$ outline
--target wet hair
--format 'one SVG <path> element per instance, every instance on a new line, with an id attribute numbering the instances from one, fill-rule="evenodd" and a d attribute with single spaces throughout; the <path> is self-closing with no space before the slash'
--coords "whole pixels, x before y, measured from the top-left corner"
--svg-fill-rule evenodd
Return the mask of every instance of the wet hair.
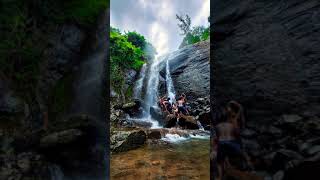
<path id="1" fill-rule="evenodd" d="M 181 95 L 182 97 L 186 97 L 186 96 L 183 92 Z"/>
<path id="2" fill-rule="evenodd" d="M 245 118 L 242 106 L 240 106 L 242 105 L 234 101 L 230 101 L 227 105 L 227 107 L 229 107 L 230 108 L 232 112 L 236 113 L 240 113 L 240 115 L 237 120 L 241 129 L 242 128 L 245 126 L 244 121 L 245 123 Z"/>
<path id="3" fill-rule="evenodd" d="M 240 105 L 233 101 L 230 101 L 227 105 L 227 107 L 231 107 L 230 108 L 234 113 L 238 113 L 239 112 L 241 108 Z"/>
<path id="4" fill-rule="evenodd" d="M 181 97 L 178 97 L 177 101 L 178 99 L 178 101 L 182 99 L 184 97 L 179 96 Z"/>
<path id="5" fill-rule="evenodd" d="M 167 98 L 167 101 L 171 100 L 169 99 L 171 98 Z"/>

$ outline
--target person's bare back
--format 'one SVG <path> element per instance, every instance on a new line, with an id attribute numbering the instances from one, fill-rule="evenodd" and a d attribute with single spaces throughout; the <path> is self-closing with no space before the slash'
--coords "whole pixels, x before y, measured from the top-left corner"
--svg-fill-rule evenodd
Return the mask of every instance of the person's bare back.
<path id="1" fill-rule="evenodd" d="M 217 134 L 219 141 L 232 140 L 236 139 L 235 138 L 235 128 L 233 124 L 229 122 L 222 122 L 217 125 Z"/>

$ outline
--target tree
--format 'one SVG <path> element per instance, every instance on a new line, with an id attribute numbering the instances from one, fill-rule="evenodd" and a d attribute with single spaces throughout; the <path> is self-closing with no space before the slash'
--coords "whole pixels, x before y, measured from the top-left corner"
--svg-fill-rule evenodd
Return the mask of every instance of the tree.
<path id="1" fill-rule="evenodd" d="M 200 26 L 196 26 L 191 28 L 191 20 L 189 16 L 187 15 L 185 15 L 185 17 L 177 15 L 176 16 L 176 17 L 180 23 L 178 25 L 182 32 L 182 34 L 180 34 L 185 36 L 182 42 L 179 47 L 180 48 L 184 47 L 184 46 L 192 44 L 209 39 L 210 34 L 210 30 L 209 27 Z M 210 15 L 208 18 L 209 21 L 210 17 Z"/>
<path id="2" fill-rule="evenodd" d="M 144 37 L 144 36 L 141 35 L 134 31 L 135 32 L 127 32 L 126 34 L 128 41 L 132 43 L 133 45 L 142 49 L 144 49 L 146 45 L 146 41 Z"/>
<path id="3" fill-rule="evenodd" d="M 191 20 L 189 16 L 187 15 L 186 14 L 184 18 L 183 15 L 180 15 L 180 17 L 177 13 L 176 15 L 176 19 L 178 19 L 180 23 L 178 23 L 179 28 L 181 29 L 182 33 L 181 35 L 185 35 L 190 32 L 191 26 Z"/>

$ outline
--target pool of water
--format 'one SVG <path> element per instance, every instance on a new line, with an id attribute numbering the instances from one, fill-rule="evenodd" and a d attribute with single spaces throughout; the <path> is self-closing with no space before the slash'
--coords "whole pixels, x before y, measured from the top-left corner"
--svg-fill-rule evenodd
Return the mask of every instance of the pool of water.
<path id="1" fill-rule="evenodd" d="M 110 171 L 112 180 L 185 180 L 209 180 L 210 174 L 209 149 L 209 139 L 191 139 L 175 143 L 159 143 L 146 145 L 140 148 L 126 152 L 111 155 L 111 167 Z"/>

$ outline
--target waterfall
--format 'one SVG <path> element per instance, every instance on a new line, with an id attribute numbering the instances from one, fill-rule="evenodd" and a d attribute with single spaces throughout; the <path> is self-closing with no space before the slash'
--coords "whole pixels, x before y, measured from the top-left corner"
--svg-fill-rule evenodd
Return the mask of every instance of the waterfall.
<path id="1" fill-rule="evenodd" d="M 133 121 L 139 121 L 148 122 L 152 124 L 151 128 L 159 128 L 159 122 L 151 118 L 150 111 L 150 107 L 158 108 L 157 104 L 158 98 L 158 94 L 159 74 L 159 64 L 163 59 L 164 58 L 160 58 L 156 57 L 156 58 L 152 60 L 151 64 L 150 64 L 147 69 L 147 65 L 144 65 L 141 70 L 139 79 L 138 80 L 135 85 L 136 96 L 134 97 L 139 97 L 139 94 L 141 99 L 144 99 L 145 109 L 144 114 L 143 112 L 143 117 L 139 119 L 129 118 Z M 144 84 L 144 80 L 147 76 L 148 78 L 146 83 L 147 83 L 146 93 L 144 98 L 141 97 L 142 92 L 142 88 Z M 145 74 L 148 73 L 148 75 Z"/>
<path id="2" fill-rule="evenodd" d="M 201 121 L 197 121 L 197 124 L 199 128 L 199 130 L 204 130 L 204 129 L 201 123 L 199 122 Z"/>
<path id="3" fill-rule="evenodd" d="M 170 72 L 169 62 L 169 58 L 167 58 L 166 63 L 166 79 L 167 93 L 169 98 L 170 96 L 170 100 L 171 104 L 173 102 L 175 102 L 175 95 L 176 95 L 173 84 Z"/>
<path id="4" fill-rule="evenodd" d="M 158 93 L 159 75 L 159 64 L 163 58 L 160 58 L 160 60 L 157 56 L 152 62 L 149 69 L 149 78 L 147 83 L 146 98 L 145 96 L 146 111 L 149 115 L 150 112 L 150 108 L 151 106 L 155 106 L 158 99 Z"/>
<path id="5" fill-rule="evenodd" d="M 54 164 L 53 164 L 48 167 L 49 169 L 51 180 L 62 180 L 64 179 L 64 175 L 60 167 Z"/>
<path id="6" fill-rule="evenodd" d="M 147 66 L 148 65 L 144 64 L 141 69 L 138 80 L 136 82 L 134 89 L 134 98 L 142 99 L 142 91 L 143 83 L 145 78 L 146 68 L 147 70 Z"/>

